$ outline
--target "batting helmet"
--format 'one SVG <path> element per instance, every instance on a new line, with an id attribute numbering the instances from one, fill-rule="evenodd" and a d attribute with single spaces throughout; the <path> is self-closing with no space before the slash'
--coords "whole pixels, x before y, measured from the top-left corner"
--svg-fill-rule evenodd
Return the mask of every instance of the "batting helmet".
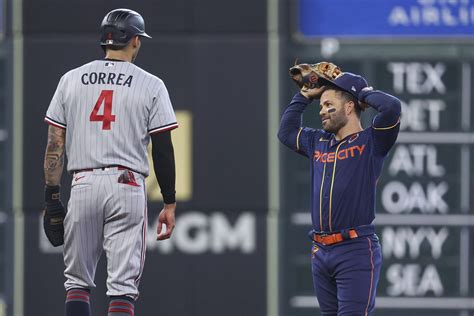
<path id="1" fill-rule="evenodd" d="M 101 37 L 100 44 L 105 50 L 105 46 L 110 45 L 116 47 L 125 47 L 134 36 L 140 36 L 150 38 L 152 37 L 145 33 L 145 25 L 144 20 L 140 14 L 132 10 L 126 9 L 116 9 L 109 12 L 104 18 L 101 25 Z"/>

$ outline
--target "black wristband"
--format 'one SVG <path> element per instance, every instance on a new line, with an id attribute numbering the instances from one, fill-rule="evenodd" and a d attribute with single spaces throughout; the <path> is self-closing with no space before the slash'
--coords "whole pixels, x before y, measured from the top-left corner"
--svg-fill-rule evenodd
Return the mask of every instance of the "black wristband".
<path id="1" fill-rule="evenodd" d="M 60 202 L 60 187 L 59 185 L 53 186 L 46 185 L 45 188 L 45 202 L 48 203 L 56 203 Z"/>

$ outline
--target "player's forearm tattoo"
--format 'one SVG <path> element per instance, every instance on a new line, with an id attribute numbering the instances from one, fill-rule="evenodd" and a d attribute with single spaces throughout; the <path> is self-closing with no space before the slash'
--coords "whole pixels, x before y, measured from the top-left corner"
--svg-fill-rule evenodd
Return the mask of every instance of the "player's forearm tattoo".
<path id="1" fill-rule="evenodd" d="M 47 185 L 59 185 L 63 169 L 64 159 L 65 133 L 66 130 L 52 126 L 49 126 L 48 133 L 48 141 L 45 154 L 44 162 L 44 166 L 45 180 Z"/>

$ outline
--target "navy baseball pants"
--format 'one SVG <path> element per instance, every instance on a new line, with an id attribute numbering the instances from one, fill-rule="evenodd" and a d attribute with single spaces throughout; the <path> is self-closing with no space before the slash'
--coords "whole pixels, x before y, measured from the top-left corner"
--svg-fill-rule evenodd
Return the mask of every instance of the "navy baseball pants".
<path id="1" fill-rule="evenodd" d="M 327 246 L 315 242 L 312 249 L 312 271 L 314 288 L 320 307 L 321 315 L 326 316 L 367 316 L 374 310 L 376 289 L 379 278 L 382 258 L 380 245 L 376 234 L 368 236 L 364 236 Z"/>

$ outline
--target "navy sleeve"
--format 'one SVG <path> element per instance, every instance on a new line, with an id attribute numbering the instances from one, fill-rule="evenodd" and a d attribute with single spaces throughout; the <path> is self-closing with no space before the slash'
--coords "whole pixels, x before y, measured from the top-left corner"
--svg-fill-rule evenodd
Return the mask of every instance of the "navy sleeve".
<path id="1" fill-rule="evenodd" d="M 359 97 L 360 100 L 368 104 L 379 112 L 373 119 L 372 128 L 372 134 L 374 142 L 374 154 L 381 156 L 386 156 L 396 140 L 399 132 L 400 125 L 401 105 L 400 100 L 391 95 L 380 91 L 374 90 L 372 91 L 363 91 Z"/>
<path id="2" fill-rule="evenodd" d="M 165 204 L 171 204 L 176 202 L 175 193 L 175 182 L 176 178 L 175 163 L 174 150 L 171 137 L 171 131 L 167 130 L 160 133 L 154 133 L 151 135 L 152 143 L 152 153 L 154 169 L 161 191 L 163 198 Z"/>
<path id="3" fill-rule="evenodd" d="M 302 127 L 302 115 L 307 106 L 311 101 L 299 93 L 297 93 L 282 115 L 278 136 L 279 140 L 285 145 L 291 149 L 307 157 L 311 157 L 313 153 L 312 146 L 314 138 L 320 131 L 310 128 Z"/>

